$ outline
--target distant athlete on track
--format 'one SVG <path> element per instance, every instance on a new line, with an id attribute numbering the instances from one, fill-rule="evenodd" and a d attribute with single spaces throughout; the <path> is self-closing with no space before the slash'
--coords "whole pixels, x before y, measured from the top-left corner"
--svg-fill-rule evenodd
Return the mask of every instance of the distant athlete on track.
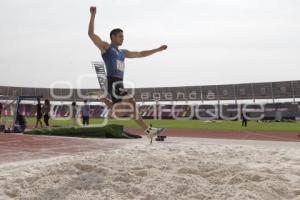
<path id="1" fill-rule="evenodd" d="M 102 40 L 99 36 L 94 33 L 94 24 L 96 13 L 96 7 L 90 7 L 91 18 L 90 19 L 88 34 L 94 44 L 98 47 L 101 52 L 106 68 L 107 74 L 107 91 L 111 98 L 103 98 L 101 99 L 116 116 L 120 117 L 128 114 L 134 117 L 134 119 L 145 132 L 146 135 L 151 138 L 151 142 L 154 136 L 158 136 L 166 129 L 162 128 L 154 128 L 147 125 L 140 115 L 138 110 L 136 106 L 136 102 L 134 98 L 128 94 L 123 85 L 123 78 L 125 66 L 124 62 L 126 58 L 140 58 L 149 56 L 167 49 L 167 45 L 163 45 L 157 49 L 142 51 L 131 51 L 123 49 L 119 49 L 123 42 L 124 38 L 123 31 L 120 29 L 115 29 L 110 32 L 110 36 L 111 42 L 110 44 Z M 125 109 L 129 106 L 134 109 L 132 113 L 126 113 L 118 110 Z"/>

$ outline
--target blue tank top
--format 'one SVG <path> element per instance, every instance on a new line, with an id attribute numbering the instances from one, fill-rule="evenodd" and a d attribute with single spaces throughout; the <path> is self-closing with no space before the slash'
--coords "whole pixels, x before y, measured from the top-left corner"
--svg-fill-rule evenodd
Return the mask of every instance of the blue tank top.
<path id="1" fill-rule="evenodd" d="M 125 53 L 121 50 L 110 45 L 110 46 L 102 56 L 104 62 L 106 67 L 107 76 L 117 77 L 123 79 L 125 64 L 124 65 L 125 57 Z"/>

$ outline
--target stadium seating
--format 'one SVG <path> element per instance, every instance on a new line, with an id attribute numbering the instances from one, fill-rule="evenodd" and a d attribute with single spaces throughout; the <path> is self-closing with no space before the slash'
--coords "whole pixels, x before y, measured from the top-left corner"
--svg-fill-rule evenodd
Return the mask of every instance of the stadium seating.
<path id="1" fill-rule="evenodd" d="M 196 105 L 173 105 L 169 104 L 159 105 L 153 104 L 155 105 L 139 105 L 139 111 L 143 118 L 148 119 L 172 119 L 176 118 L 205 119 L 209 120 L 216 119 L 222 119 L 224 118 L 233 120 L 237 120 L 239 116 L 239 112 L 244 105 L 242 104 L 213 105 L 213 104 L 207 105 L 209 104 L 204 105 L 200 104 Z M 274 120 L 280 116 L 280 120 L 294 120 L 300 118 L 300 102 L 296 103 L 288 103 L 262 104 L 263 106 L 256 104 L 247 104 L 247 108 L 249 115 L 254 118 L 260 116 L 262 113 L 264 116 L 263 120 Z M 70 117 L 70 105 L 52 105 L 52 115 L 59 118 L 66 117 Z M 104 106 L 100 105 L 91 105 L 91 109 L 90 116 L 94 118 L 102 118 L 106 116 L 107 110 Z M 21 112 L 23 116 L 28 117 L 32 117 L 36 116 L 36 109 L 35 105 L 31 104 L 21 104 Z M 12 106 L 3 111 L 2 116 L 13 116 L 13 104 Z M 80 116 L 80 106 L 77 108 L 79 109 L 78 113 Z"/>
<path id="2" fill-rule="evenodd" d="M 247 83 L 243 84 L 221 85 L 174 87 L 144 88 L 127 88 L 130 93 L 134 93 L 135 100 L 140 104 L 139 109 L 142 116 L 149 119 L 158 118 L 168 119 L 179 118 L 187 118 L 220 119 L 225 118 L 235 120 L 239 117 L 239 112 L 244 105 L 238 101 L 242 101 L 246 100 L 254 102 L 257 100 L 270 100 L 274 102 L 265 104 L 262 112 L 260 104 L 247 105 L 247 109 L 251 111 L 249 115 L 253 117 L 260 116 L 263 112 L 265 120 L 289 120 L 300 119 L 300 105 L 296 102 L 300 97 L 300 81 L 285 81 L 283 82 Z M 70 102 L 75 101 L 82 102 L 85 98 L 91 102 L 97 102 L 97 100 L 90 98 L 87 94 L 99 91 L 99 89 L 78 89 L 56 88 L 55 89 L 45 88 L 13 87 L 0 86 L 0 100 L 15 100 L 18 96 L 39 95 L 43 96 L 43 100 L 47 98 L 52 102 L 65 102 L 64 105 L 53 104 L 52 111 L 52 115 L 58 117 L 66 117 L 70 116 Z M 98 105 L 91 105 L 91 117 L 105 117 L 108 111 L 105 107 Z M 36 116 L 36 108 L 34 104 L 22 104 L 20 110 L 23 116 Z M 14 111 L 13 105 L 3 110 L 2 115 L 7 116 L 13 115 Z M 287 99 L 287 103 L 275 103 L 279 99 Z M 220 103 L 220 101 L 226 101 L 229 100 L 236 102 L 230 104 Z M 103 72 L 98 71 L 99 75 Z M 189 105 L 194 102 L 193 106 Z M 179 102 L 180 104 L 174 102 Z"/>

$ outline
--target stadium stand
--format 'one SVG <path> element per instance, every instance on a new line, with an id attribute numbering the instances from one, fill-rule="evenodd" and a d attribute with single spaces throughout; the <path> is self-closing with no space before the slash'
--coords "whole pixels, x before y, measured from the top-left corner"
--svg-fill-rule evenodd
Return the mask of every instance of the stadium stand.
<path id="1" fill-rule="evenodd" d="M 140 114 L 146 119 L 156 119 L 160 118 L 162 119 L 185 118 L 196 119 L 198 118 L 210 120 L 225 119 L 237 120 L 239 115 L 239 111 L 243 106 L 242 104 L 214 105 L 172 105 L 143 105 L 139 106 Z M 263 107 L 257 104 L 251 104 L 247 105 L 247 109 L 250 117 L 259 117 L 262 113 L 264 116 L 263 121 L 271 121 L 276 120 L 280 121 L 285 120 L 295 120 L 300 119 L 300 103 L 277 103 L 275 104 L 263 104 Z M 71 106 L 63 105 L 52 105 L 52 115 L 58 118 L 69 117 L 70 115 L 70 110 Z M 107 110 L 104 106 L 100 105 L 91 105 L 91 110 L 90 115 L 94 118 L 102 118 L 106 116 Z M 36 116 L 36 107 L 31 104 L 22 104 L 20 109 L 23 116 L 28 117 L 32 117 Z M 3 111 L 2 116 L 13 116 L 13 109 L 9 107 Z M 80 109 L 78 113 L 80 116 Z"/>
<path id="2" fill-rule="evenodd" d="M 150 88 L 134 88 L 134 97 L 139 102 L 166 101 L 195 101 L 238 100 L 249 99 L 247 100 L 269 99 L 288 99 L 300 98 L 300 81 L 287 81 L 283 82 L 253 83 L 225 85 L 203 86 L 172 87 Z M 42 96 L 46 99 L 47 98 L 51 101 L 55 100 L 70 101 L 81 101 L 89 97 L 85 94 L 92 92 L 98 92 L 100 89 L 77 89 L 57 88 L 53 89 L 45 88 L 12 87 L 6 86 L 0 86 L 0 95 L 1 99 L 14 99 L 18 96 Z M 128 90 L 133 90 L 132 88 L 128 88 Z M 91 101 L 95 101 L 92 98 Z"/>
<path id="3" fill-rule="evenodd" d="M 147 88 L 128 88 L 131 94 L 133 92 L 136 100 L 140 105 L 139 109 L 141 114 L 144 118 L 155 118 L 172 119 L 173 117 L 188 118 L 188 117 L 195 118 L 199 117 L 210 119 L 222 119 L 223 117 L 235 119 L 244 103 L 239 100 L 248 100 L 253 103 L 247 107 L 251 112 L 251 116 L 260 116 L 262 112 L 264 116 L 263 120 L 300 120 L 300 104 L 296 99 L 300 98 L 300 81 L 285 81 L 283 82 L 247 83 L 243 84 L 221 85 L 199 86 L 173 87 Z M 72 101 L 82 102 L 85 98 L 91 102 L 98 102 L 94 98 L 89 99 L 88 93 L 99 92 L 99 89 L 77 89 L 57 88 L 53 89 L 47 88 L 38 88 L 20 87 L 0 86 L 0 100 L 3 102 L 16 99 L 19 96 L 43 96 L 43 100 L 47 98 L 52 102 L 65 102 L 64 105 L 52 104 L 52 114 L 57 117 L 68 117 L 70 114 L 70 105 Z M 107 109 L 103 106 L 99 105 L 91 105 L 91 117 L 105 117 L 107 113 Z M 22 115 L 27 116 L 35 116 L 35 105 L 22 103 L 21 108 Z M 1 112 L 3 116 L 10 116 L 14 111 L 12 105 Z M 260 104 L 255 104 L 256 100 L 267 100 L 273 103 L 265 103 L 262 111 Z M 286 99 L 287 103 L 276 103 L 277 99 Z M 229 100 L 236 102 L 227 104 L 221 102 Z M 186 102 L 179 105 L 173 104 L 175 102 Z M 207 104 L 214 101 L 219 103 Z M 149 102 L 152 105 L 144 105 Z"/>

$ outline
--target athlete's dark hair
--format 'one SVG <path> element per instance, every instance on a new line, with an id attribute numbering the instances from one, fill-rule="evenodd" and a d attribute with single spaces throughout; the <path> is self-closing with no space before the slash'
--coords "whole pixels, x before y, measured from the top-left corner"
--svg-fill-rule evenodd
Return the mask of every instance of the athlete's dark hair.
<path id="1" fill-rule="evenodd" d="M 124 31 L 122 29 L 118 28 L 114 29 L 110 32 L 110 37 L 111 39 L 113 35 L 118 35 L 116 34 L 121 33 Z"/>

